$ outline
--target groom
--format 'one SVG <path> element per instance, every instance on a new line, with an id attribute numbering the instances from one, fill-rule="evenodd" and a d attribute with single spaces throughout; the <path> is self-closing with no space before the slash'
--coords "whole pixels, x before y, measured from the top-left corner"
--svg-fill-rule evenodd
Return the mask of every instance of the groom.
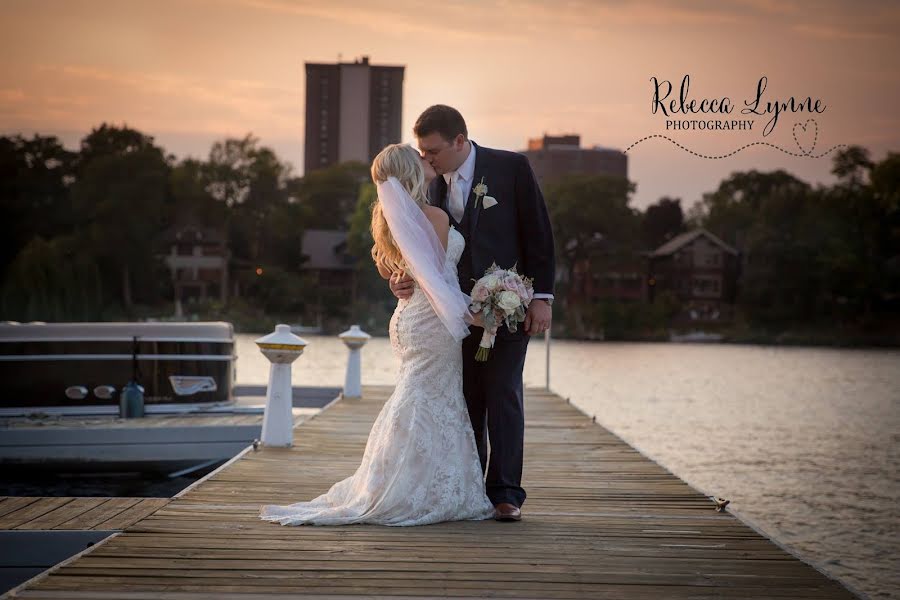
<path id="1" fill-rule="evenodd" d="M 455 108 L 436 104 L 425 110 L 415 124 L 414 131 L 421 154 L 434 168 L 437 174 L 429 189 L 430 202 L 449 214 L 451 224 L 465 237 L 466 243 L 458 264 L 460 288 L 469 295 L 475 282 L 493 262 L 504 268 L 516 266 L 519 273 L 534 279 L 534 299 L 529 305 L 524 323 L 512 334 L 501 324 L 487 362 L 476 362 L 475 356 L 483 329 L 471 325 L 471 334 L 463 340 L 463 389 L 483 471 L 487 472 L 486 493 L 495 506 L 495 519 L 503 521 L 519 521 L 526 494 L 521 485 L 523 455 L 524 418 L 522 373 L 530 335 L 542 333 L 550 326 L 555 270 L 553 238 L 546 205 L 527 158 L 523 155 L 479 146 L 469 139 L 465 120 Z M 413 281 L 407 277 L 389 285 L 397 298 L 407 298 L 413 293 Z M 488 190 L 479 197 L 473 190 L 481 182 Z M 490 441 L 490 464 L 487 463 L 487 437 Z M 495 201 L 484 205 L 483 200 L 488 197 Z"/>

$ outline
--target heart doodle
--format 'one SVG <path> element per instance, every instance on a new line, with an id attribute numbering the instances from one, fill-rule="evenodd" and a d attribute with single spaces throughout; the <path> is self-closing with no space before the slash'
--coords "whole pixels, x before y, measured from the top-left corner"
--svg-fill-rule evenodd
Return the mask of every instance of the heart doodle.
<path id="1" fill-rule="evenodd" d="M 810 155 L 813 151 L 817 142 L 818 128 L 817 122 L 813 119 L 809 119 L 804 123 L 796 123 L 793 127 L 792 131 L 795 142 L 802 153 L 806 156 Z M 811 137 L 811 146 L 807 149 L 801 141 L 806 142 L 810 141 Z M 798 140 L 798 128 L 802 129 L 801 137 Z M 808 127 L 811 122 L 813 127 L 811 132 L 809 127 Z"/>

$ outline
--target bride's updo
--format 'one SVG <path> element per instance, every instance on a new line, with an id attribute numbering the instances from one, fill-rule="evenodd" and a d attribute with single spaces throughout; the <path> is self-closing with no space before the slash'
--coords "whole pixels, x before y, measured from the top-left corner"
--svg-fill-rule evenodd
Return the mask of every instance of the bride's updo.
<path id="1" fill-rule="evenodd" d="M 395 177 L 419 206 L 427 205 L 427 189 L 424 171 L 420 162 L 420 155 L 408 144 L 391 144 L 383 149 L 373 160 L 371 174 L 373 181 L 377 184 L 385 181 L 391 176 Z M 380 201 L 376 200 L 372 205 L 371 231 L 374 243 L 371 254 L 375 263 L 394 273 L 407 269 L 401 254 L 395 243 L 383 214 Z"/>

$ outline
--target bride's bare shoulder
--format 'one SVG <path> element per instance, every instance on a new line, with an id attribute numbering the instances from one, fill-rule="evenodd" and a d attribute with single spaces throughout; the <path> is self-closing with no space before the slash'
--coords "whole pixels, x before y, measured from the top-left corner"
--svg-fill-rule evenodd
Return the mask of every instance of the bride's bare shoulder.
<path id="1" fill-rule="evenodd" d="M 422 207 L 424 213 L 431 223 L 435 230 L 445 250 L 448 242 L 449 228 L 449 217 L 447 213 L 438 207 L 427 205 Z"/>
<path id="2" fill-rule="evenodd" d="M 443 221 L 449 224 L 449 217 L 447 213 L 439 207 L 429 205 L 425 205 L 421 207 L 423 211 L 430 220 L 436 220 L 439 222 Z"/>

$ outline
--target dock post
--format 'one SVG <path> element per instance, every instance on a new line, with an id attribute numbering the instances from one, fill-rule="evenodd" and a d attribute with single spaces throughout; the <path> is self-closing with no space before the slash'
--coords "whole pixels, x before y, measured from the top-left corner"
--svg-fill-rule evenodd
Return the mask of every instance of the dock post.
<path id="1" fill-rule="evenodd" d="M 340 334 L 339 337 L 349 349 L 349 354 L 344 386 L 343 393 L 343 397 L 348 398 L 361 398 L 361 349 L 370 338 L 371 336 L 360 329 L 359 325 L 353 325 L 350 329 Z"/>
<path id="2" fill-rule="evenodd" d="M 271 362 L 261 437 L 261 442 L 266 446 L 291 447 L 293 440 L 293 424 L 291 370 L 291 365 L 303 352 L 307 344 L 305 340 L 291 333 L 289 324 L 277 324 L 275 332 L 254 340 L 261 351 Z"/>

